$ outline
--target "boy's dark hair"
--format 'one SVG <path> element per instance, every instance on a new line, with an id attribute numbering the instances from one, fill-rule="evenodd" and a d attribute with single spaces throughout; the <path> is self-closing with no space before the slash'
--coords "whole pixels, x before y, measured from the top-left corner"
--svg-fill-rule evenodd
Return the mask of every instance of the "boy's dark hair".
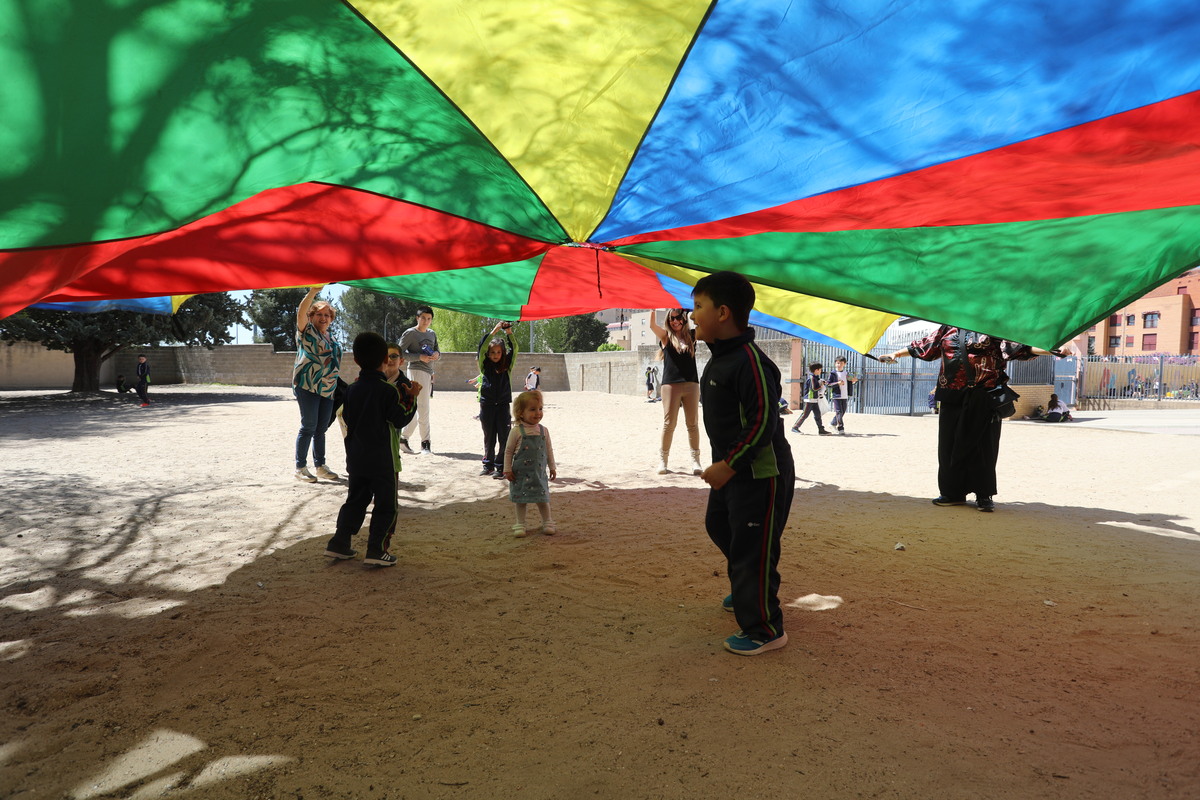
<path id="1" fill-rule="evenodd" d="M 754 288 L 746 278 L 738 273 L 726 271 L 708 274 L 696 283 L 691 293 L 693 297 L 700 293 L 706 295 L 715 307 L 725 306 L 729 308 L 734 322 L 741 331 L 749 327 L 749 315 L 753 309 L 756 297 Z"/>
<path id="2" fill-rule="evenodd" d="M 422 314 L 427 313 L 432 317 L 434 317 L 434 312 L 432 307 L 426 306 L 419 306 L 416 312 L 416 315 L 419 316 Z"/>
<path id="3" fill-rule="evenodd" d="M 840 356 L 835 359 L 835 363 L 847 363 L 847 358 L 843 356 Z"/>
<path id="4" fill-rule="evenodd" d="M 353 343 L 352 350 L 354 359 L 360 368 L 367 370 L 379 370 L 386 359 L 388 347 L 382 336 L 372 331 L 368 331 L 358 334 Z"/>
<path id="5" fill-rule="evenodd" d="M 818 362 L 814 362 L 809 365 L 809 371 L 814 372 L 817 370 L 823 369 L 823 365 Z"/>

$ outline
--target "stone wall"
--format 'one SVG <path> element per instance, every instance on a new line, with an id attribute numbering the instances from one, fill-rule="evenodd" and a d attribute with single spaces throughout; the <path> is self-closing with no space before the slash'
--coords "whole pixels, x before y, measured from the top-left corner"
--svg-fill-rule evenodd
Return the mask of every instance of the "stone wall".
<path id="1" fill-rule="evenodd" d="M 273 352 L 270 344 L 222 345 L 211 350 L 201 347 L 176 346 L 128 349 L 104 364 L 101 375 L 101 388 L 111 388 L 117 374 L 123 374 L 132 385 L 138 353 L 147 355 L 153 385 L 212 383 L 251 386 L 290 386 L 295 352 Z M 519 353 L 513 373 L 514 389 L 520 389 L 531 366 L 541 366 L 542 387 L 546 392 L 571 391 L 593 391 L 641 396 L 645 391 L 645 368 L 657 365 L 661 379 L 662 362 L 657 360 L 658 346 L 640 346 L 636 352 L 625 351 L 561 354 Z M 39 345 L 22 343 L 11 348 L 0 345 L 0 389 L 38 388 L 69 390 L 73 379 L 72 355 L 47 350 Z M 444 353 L 437 365 L 435 384 L 438 391 L 475 391 L 467 382 L 478 374 L 476 353 Z M 790 375 L 789 340 L 768 340 L 760 344 L 780 368 L 785 385 Z M 343 378 L 352 381 L 359 372 L 349 353 L 343 360 Z M 708 348 L 702 344 L 696 352 L 701 372 L 708 357 Z"/>

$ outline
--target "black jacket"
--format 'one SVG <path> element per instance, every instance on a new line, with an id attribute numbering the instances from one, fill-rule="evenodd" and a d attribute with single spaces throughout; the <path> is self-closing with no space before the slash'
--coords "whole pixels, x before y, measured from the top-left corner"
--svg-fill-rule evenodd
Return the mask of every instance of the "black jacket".
<path id="1" fill-rule="evenodd" d="M 363 369 L 355 382 L 348 387 L 345 393 L 343 418 L 348 428 L 345 443 L 348 473 L 362 476 L 391 474 L 399 470 L 398 443 L 398 431 L 413 418 L 416 408 L 415 400 L 402 396 L 395 385 L 388 382 L 381 371 Z"/>
<path id="2" fill-rule="evenodd" d="M 781 389 L 780 370 L 754 343 L 754 334 L 752 329 L 735 338 L 716 341 L 709 345 L 712 355 L 700 380 L 705 428 L 711 444 L 713 463 L 724 459 L 737 473 L 734 480 L 794 475 L 791 452 L 778 412 Z"/>

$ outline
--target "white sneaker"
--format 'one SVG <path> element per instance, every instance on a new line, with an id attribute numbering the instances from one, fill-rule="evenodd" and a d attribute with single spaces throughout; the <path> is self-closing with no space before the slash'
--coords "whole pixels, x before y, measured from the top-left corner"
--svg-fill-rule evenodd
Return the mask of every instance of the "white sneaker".
<path id="1" fill-rule="evenodd" d="M 325 465 L 316 466 L 315 472 L 316 476 L 325 480 L 336 481 L 340 479 L 339 475 L 330 470 Z"/>
<path id="2" fill-rule="evenodd" d="M 512 527 L 512 535 L 516 538 L 523 538 L 527 536 L 527 532 L 525 526 L 519 523 L 515 523 Z"/>
<path id="3" fill-rule="evenodd" d="M 301 467 L 295 471 L 295 478 L 300 481 L 312 483 L 317 482 L 317 477 L 310 472 L 307 467 Z"/>

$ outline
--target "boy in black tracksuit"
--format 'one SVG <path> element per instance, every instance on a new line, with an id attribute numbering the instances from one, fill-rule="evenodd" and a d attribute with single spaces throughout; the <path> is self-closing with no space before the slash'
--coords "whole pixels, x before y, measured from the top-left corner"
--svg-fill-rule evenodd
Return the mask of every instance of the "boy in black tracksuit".
<path id="1" fill-rule="evenodd" d="M 755 655 L 783 647 L 787 643 L 778 596 L 780 581 L 778 570 L 781 536 L 787 520 L 794 491 L 794 464 L 777 410 L 781 394 L 780 370 L 754 343 L 754 333 L 747 324 L 755 299 L 753 287 L 738 273 L 721 272 L 702 277 L 693 290 L 696 337 L 708 343 L 712 354 L 700 381 L 705 426 L 712 450 L 712 464 L 701 476 L 711 487 L 705 523 L 711 539 L 725 555 L 732 593 L 723 605 L 735 615 L 741 630 L 723 642 L 726 649 L 738 655 Z"/>
<path id="2" fill-rule="evenodd" d="M 381 336 L 366 331 L 355 338 L 352 355 L 360 368 L 360 376 L 346 389 L 342 415 L 347 429 L 344 441 L 347 455 L 348 495 L 338 514 L 336 532 L 327 545 L 325 556 L 336 559 L 352 559 L 358 554 L 351 546 L 352 537 L 361 529 L 368 504 L 374 502 L 364 563 L 382 566 L 395 565 L 397 558 L 386 550 L 385 543 L 397 511 L 396 476 L 400 468 L 398 431 L 414 417 L 420 385 L 414 382 L 411 387 L 401 388 L 389 382 L 382 370 L 388 348 Z"/>

